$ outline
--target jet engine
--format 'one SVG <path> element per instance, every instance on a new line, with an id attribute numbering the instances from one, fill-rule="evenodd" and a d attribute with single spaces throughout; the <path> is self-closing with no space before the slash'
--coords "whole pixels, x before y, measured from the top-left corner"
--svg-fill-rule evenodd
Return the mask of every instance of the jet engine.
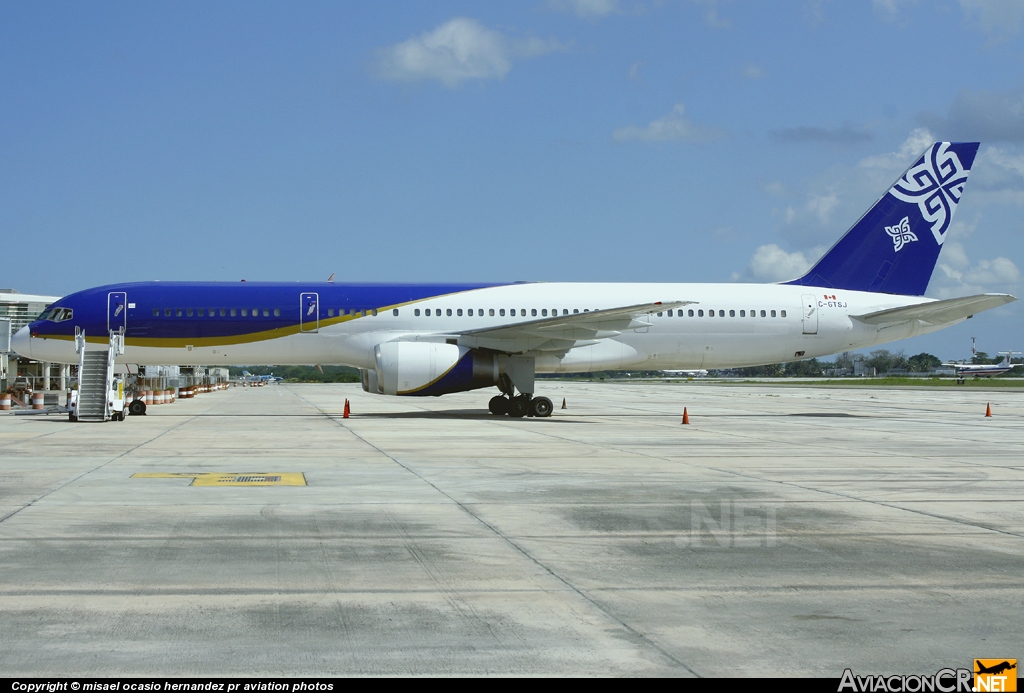
<path id="1" fill-rule="evenodd" d="M 390 395 L 434 396 L 492 386 L 499 383 L 499 368 L 497 354 L 481 351 L 446 343 L 414 342 L 396 341 L 379 344 L 375 348 L 376 370 L 363 369 L 361 373 L 364 391 Z"/>

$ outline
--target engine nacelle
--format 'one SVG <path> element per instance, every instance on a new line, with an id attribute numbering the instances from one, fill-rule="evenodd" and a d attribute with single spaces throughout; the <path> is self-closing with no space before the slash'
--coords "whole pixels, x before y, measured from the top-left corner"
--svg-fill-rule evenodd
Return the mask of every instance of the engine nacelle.
<path id="1" fill-rule="evenodd" d="M 376 370 L 362 370 L 363 389 L 368 392 L 393 395 L 432 396 L 481 388 L 496 385 L 499 380 L 499 368 L 497 354 L 484 352 L 450 344 L 394 341 L 380 344 L 375 347 Z"/>

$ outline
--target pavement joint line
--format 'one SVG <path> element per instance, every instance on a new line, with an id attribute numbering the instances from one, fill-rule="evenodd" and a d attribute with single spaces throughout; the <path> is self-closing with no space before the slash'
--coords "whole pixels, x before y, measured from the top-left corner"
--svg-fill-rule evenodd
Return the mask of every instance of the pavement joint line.
<path id="1" fill-rule="evenodd" d="M 428 595 L 447 594 L 448 590 L 432 589 L 356 588 L 320 590 L 316 589 L 244 588 L 201 588 L 175 589 L 126 587 L 122 589 L 64 589 L 0 590 L 0 597 L 65 596 L 97 595 L 102 597 L 147 596 L 219 597 L 289 595 L 293 596 L 314 595 L 360 595 L 364 594 L 385 595 Z M 936 590 L 934 583 L 880 582 L 824 585 L 819 583 L 790 583 L 775 585 L 754 584 L 746 585 L 705 584 L 695 585 L 598 586 L 589 589 L 595 592 L 612 593 L 624 593 L 652 591 L 694 594 L 719 593 L 787 593 L 796 590 L 812 592 L 835 593 L 881 590 L 899 592 L 915 592 L 919 590 Z M 943 583 L 942 592 L 969 590 L 981 592 L 995 590 L 1020 589 L 1021 582 L 978 583 L 974 580 L 960 583 Z M 548 594 L 552 591 L 544 588 L 528 589 L 504 588 L 490 588 L 486 590 L 476 589 L 459 589 L 460 594 L 484 595 L 497 593 L 506 594 Z M 36 609 L 34 605 L 26 609 Z"/>
<path id="2" fill-rule="evenodd" d="M 295 395 L 311 406 L 322 412 L 323 416 L 344 429 L 356 438 L 437 491 L 470 517 L 487 529 L 518 553 L 540 568 L 622 628 L 638 640 L 674 664 L 681 667 L 696 678 L 704 678 L 684 662 L 666 650 L 662 646 L 615 615 L 580 588 L 570 582 L 531 554 L 509 537 L 475 513 L 465 504 L 459 501 L 413 469 L 378 447 L 343 422 L 337 419 L 337 415 L 324 412 L 317 406 L 299 395 Z"/>
<path id="3" fill-rule="evenodd" d="M 25 504 L 0 518 L 0 524 L 56 492 L 63 489 L 90 474 L 104 467 L 153 442 L 204 414 L 200 413 L 175 425 L 109 459 L 101 464 L 80 474 L 49 490 Z"/>
<path id="4" fill-rule="evenodd" d="M 914 509 L 902 507 L 896 504 L 868 499 L 835 491 L 807 486 L 784 480 L 770 479 L 751 474 L 745 474 L 735 470 L 724 469 L 708 465 L 701 465 L 686 461 L 647 453 L 639 449 L 633 450 L 624 450 L 613 445 L 601 446 L 560 436 L 550 432 L 534 429 L 527 429 L 533 433 L 581 445 L 589 445 L 599 450 L 614 450 L 620 453 L 639 456 L 674 464 L 680 464 L 699 469 L 708 470 L 773 484 L 840 497 L 848 500 L 867 503 L 942 520 L 1017 538 L 1024 538 L 1024 534 L 1001 529 L 983 524 Z M 748 438 L 750 434 L 734 431 L 722 431 L 720 435 Z M 882 456 L 882 452 L 870 454 L 871 457 Z M 954 464 L 967 464 L 954 460 Z"/>

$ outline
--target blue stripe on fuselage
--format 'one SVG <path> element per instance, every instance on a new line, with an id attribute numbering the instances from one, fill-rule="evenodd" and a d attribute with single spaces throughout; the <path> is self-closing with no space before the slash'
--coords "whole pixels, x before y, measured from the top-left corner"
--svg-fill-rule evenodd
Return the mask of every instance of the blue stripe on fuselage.
<path id="1" fill-rule="evenodd" d="M 499 283 L 475 284 L 364 284 L 243 282 L 239 283 L 147 282 L 106 285 L 71 294 L 55 302 L 52 306 L 71 308 L 74 312 L 73 319 L 64 322 L 40 321 L 32 323 L 31 331 L 41 337 L 73 336 L 76 326 L 84 329 L 89 336 L 107 335 L 108 293 L 124 292 L 132 308 L 128 308 L 126 338 L 151 339 L 180 338 L 186 336 L 202 338 L 229 338 L 282 329 L 294 328 L 300 323 L 301 299 L 303 294 L 318 293 L 319 322 L 329 321 L 328 311 L 366 311 L 468 291 L 504 285 Z M 241 316 L 241 309 L 260 311 L 258 316 Z M 207 314 L 212 308 L 219 313 L 214 317 L 197 315 L 200 308 Z M 228 315 L 220 317 L 219 310 L 224 308 Z M 232 308 L 238 312 L 234 317 L 229 314 Z M 279 316 L 274 315 L 275 308 L 281 311 Z M 265 309 L 270 316 L 262 316 Z"/>

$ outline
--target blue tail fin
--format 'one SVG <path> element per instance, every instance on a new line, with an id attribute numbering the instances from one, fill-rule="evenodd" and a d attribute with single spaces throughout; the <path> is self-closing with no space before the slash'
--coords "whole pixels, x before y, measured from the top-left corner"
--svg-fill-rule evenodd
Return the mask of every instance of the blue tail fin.
<path id="1" fill-rule="evenodd" d="M 909 295 L 923 295 L 929 282 L 948 229 L 979 147 L 979 143 L 952 143 L 940 142 L 932 145 L 893 185 L 804 276 L 786 283 L 796 285 Z"/>

